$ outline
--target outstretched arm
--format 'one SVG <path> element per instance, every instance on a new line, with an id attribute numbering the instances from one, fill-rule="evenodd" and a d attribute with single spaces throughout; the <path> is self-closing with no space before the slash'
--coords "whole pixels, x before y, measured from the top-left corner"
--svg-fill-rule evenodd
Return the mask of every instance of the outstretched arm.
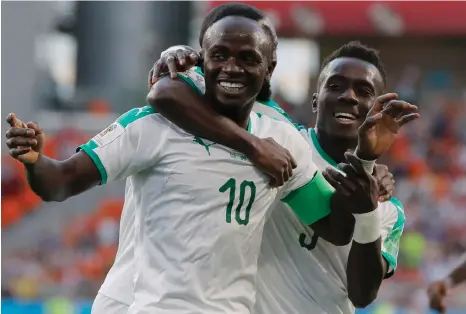
<path id="1" fill-rule="evenodd" d="M 230 119 L 217 113 L 203 98 L 201 88 L 194 86 L 193 82 L 203 78 L 193 71 L 188 74 L 178 73 L 181 78 L 172 79 L 168 77 L 161 78 L 152 87 L 147 97 L 148 104 L 172 122 L 193 134 L 227 146 L 245 154 L 252 163 L 271 177 L 271 185 L 280 186 L 287 181 L 296 165 L 294 160 L 289 151 L 280 146 L 272 139 L 260 139 L 240 127 Z"/>
<path id="2" fill-rule="evenodd" d="M 32 190 L 45 201 L 62 201 L 70 197 L 81 193 L 100 183 L 100 175 L 98 169 L 89 156 L 83 152 L 79 152 L 64 161 L 60 161 L 49 158 L 42 154 L 42 149 L 45 139 L 45 134 L 37 123 L 30 122 L 26 124 L 16 118 L 15 113 L 10 113 L 7 118 L 10 128 L 6 134 L 9 152 L 12 157 L 22 162 L 25 166 L 27 173 L 28 182 Z"/>
<path id="3" fill-rule="evenodd" d="M 429 305 L 432 309 L 436 310 L 441 313 L 445 313 L 446 307 L 444 300 L 445 296 L 449 293 L 449 291 L 462 283 L 466 282 L 466 255 L 465 253 L 462 263 L 450 273 L 447 277 L 442 280 L 437 281 L 429 285 L 428 291 L 429 301 Z"/>

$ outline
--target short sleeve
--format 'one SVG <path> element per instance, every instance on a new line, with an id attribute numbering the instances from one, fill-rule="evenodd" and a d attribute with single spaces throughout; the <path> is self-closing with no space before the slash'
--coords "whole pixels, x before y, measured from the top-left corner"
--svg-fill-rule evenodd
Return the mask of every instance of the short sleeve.
<path id="1" fill-rule="evenodd" d="M 401 237 L 405 224 L 406 219 L 405 218 L 404 209 L 402 203 L 397 199 L 392 197 L 389 201 L 380 204 L 382 210 L 381 215 L 381 229 L 382 251 L 382 255 L 389 265 L 385 278 L 388 278 L 392 276 L 396 270 L 397 266 L 397 260 L 400 244 Z"/>
<path id="2" fill-rule="evenodd" d="M 312 224 L 330 214 L 330 200 L 334 191 L 322 175 L 312 160 L 312 152 L 308 143 L 295 128 L 288 126 L 291 129 L 289 146 L 287 147 L 297 163 L 297 168 L 293 170 L 293 174 L 289 181 L 282 187 L 282 201 L 290 206 L 301 221 L 306 224 Z"/>
<path id="3" fill-rule="evenodd" d="M 125 113 L 113 123 L 86 143 L 78 147 L 78 150 L 84 151 L 92 160 L 100 172 L 101 178 L 100 184 L 105 184 L 110 181 L 124 179 L 133 174 L 143 170 L 155 164 L 159 158 L 168 130 L 164 119 L 153 111 L 149 105 L 141 108 L 135 108 Z"/>

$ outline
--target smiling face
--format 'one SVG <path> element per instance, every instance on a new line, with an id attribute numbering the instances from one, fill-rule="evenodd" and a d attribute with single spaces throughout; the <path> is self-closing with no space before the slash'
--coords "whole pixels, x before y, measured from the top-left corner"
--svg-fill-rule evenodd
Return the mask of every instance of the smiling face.
<path id="1" fill-rule="evenodd" d="M 270 37 L 258 22 L 240 16 L 229 16 L 218 21 L 209 28 L 204 37 L 203 44 L 204 66 L 207 96 L 215 101 L 220 108 L 228 111 L 239 110 L 252 105 L 266 78 L 270 78 L 273 68 L 271 64 L 272 54 L 272 45 Z"/>
<path id="2" fill-rule="evenodd" d="M 378 69 L 371 63 L 355 58 L 342 57 L 331 61 L 324 69 L 321 73 L 318 93 L 314 94 L 313 103 L 313 108 L 317 113 L 317 128 L 329 135 L 348 138 L 357 138 L 358 133 L 358 129 L 364 121 L 367 114 L 371 107 L 375 104 L 376 98 L 382 91 L 384 85 L 382 77 Z"/>

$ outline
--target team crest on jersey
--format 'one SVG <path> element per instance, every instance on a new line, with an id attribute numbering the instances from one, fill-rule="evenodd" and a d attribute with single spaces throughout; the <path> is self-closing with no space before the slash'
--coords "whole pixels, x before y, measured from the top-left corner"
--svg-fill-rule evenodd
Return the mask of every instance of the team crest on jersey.
<path id="1" fill-rule="evenodd" d="M 116 122 L 115 122 L 108 127 L 93 138 L 93 140 L 99 147 L 103 147 L 107 145 L 112 142 L 124 133 L 125 129 L 124 128 L 120 123 Z"/>
<path id="2" fill-rule="evenodd" d="M 210 150 L 210 146 L 217 144 L 217 143 L 206 140 L 196 136 L 195 138 L 194 136 L 193 142 L 198 144 L 204 147 L 209 155 L 211 155 Z"/>

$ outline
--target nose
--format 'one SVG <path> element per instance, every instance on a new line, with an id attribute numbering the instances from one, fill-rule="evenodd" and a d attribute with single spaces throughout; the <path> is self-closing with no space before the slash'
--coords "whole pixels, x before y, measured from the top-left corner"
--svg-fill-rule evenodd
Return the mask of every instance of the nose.
<path id="1" fill-rule="evenodd" d="M 347 104 L 353 106 L 358 104 L 358 100 L 356 94 L 352 88 L 347 88 L 338 98 L 338 100 Z"/>
<path id="2" fill-rule="evenodd" d="M 234 57 L 230 57 L 224 64 L 223 67 L 223 71 L 228 74 L 240 74 L 244 72 L 243 68 L 238 65 L 235 58 Z"/>

